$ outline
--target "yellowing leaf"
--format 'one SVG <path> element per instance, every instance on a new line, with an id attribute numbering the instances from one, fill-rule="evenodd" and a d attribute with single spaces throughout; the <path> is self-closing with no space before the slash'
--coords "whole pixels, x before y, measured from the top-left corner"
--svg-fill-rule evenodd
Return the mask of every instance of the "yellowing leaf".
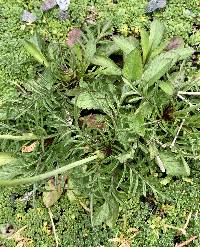
<path id="1" fill-rule="evenodd" d="M 61 187 L 61 183 L 60 179 L 59 182 L 56 186 L 55 183 L 54 179 L 52 179 L 48 181 L 48 183 L 45 188 L 46 188 L 47 191 L 43 192 L 43 199 L 44 205 L 48 208 L 50 208 L 52 206 L 58 201 L 62 194 L 63 190 L 62 185 Z"/>
<path id="2" fill-rule="evenodd" d="M 3 166 L 7 164 L 15 162 L 17 159 L 13 157 L 12 153 L 0 152 L 0 166 Z"/>
<path id="3" fill-rule="evenodd" d="M 23 135 L 19 136 L 9 134 L 1 135 L 0 134 L 0 139 L 11 140 L 21 141 L 26 140 L 34 140 L 38 139 L 38 137 L 32 133 L 24 133 Z"/>

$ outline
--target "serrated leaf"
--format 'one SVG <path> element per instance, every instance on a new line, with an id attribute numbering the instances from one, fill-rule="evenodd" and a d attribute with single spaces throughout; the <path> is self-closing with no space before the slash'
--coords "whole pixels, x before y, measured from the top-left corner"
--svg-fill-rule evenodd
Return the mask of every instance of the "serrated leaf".
<path id="1" fill-rule="evenodd" d="M 103 74 L 108 75 L 121 75 L 121 69 L 109 58 L 102 56 L 95 56 L 92 60 L 92 62 L 93 64 L 101 66 L 103 69 L 104 67 Z"/>
<path id="2" fill-rule="evenodd" d="M 113 39 L 114 43 L 123 51 L 124 55 L 126 55 L 130 53 L 132 51 L 137 47 L 137 40 L 134 38 L 128 38 L 121 36 L 114 36 Z"/>
<path id="3" fill-rule="evenodd" d="M 165 81 L 167 82 L 163 82 L 159 83 L 160 88 L 167 94 L 169 95 L 173 95 L 174 91 L 174 89 L 173 84 L 169 81 Z"/>
<path id="4" fill-rule="evenodd" d="M 143 55 L 143 63 L 145 63 L 147 59 L 149 51 L 149 36 L 148 32 L 144 31 L 146 30 L 141 30 L 140 34 L 141 36 L 141 43 Z"/>
<path id="5" fill-rule="evenodd" d="M 92 94 L 88 92 L 82 92 L 78 97 L 76 102 L 76 106 L 82 109 L 102 109 L 105 104 L 105 97 L 101 96 L 103 95 L 99 93 L 92 93 Z"/>
<path id="6" fill-rule="evenodd" d="M 109 218 L 109 212 L 110 214 L 109 207 L 109 206 L 107 202 L 105 202 L 102 206 L 97 209 L 93 216 L 93 224 L 94 226 L 98 226 L 102 224 L 104 222 Z"/>
<path id="7" fill-rule="evenodd" d="M 141 55 L 140 51 L 136 48 L 128 54 L 125 58 L 125 63 L 123 69 L 123 76 L 127 79 L 131 81 L 132 79 L 133 81 L 141 79 L 143 68 L 142 58 Z"/>
<path id="8" fill-rule="evenodd" d="M 151 86 L 169 71 L 169 69 L 173 67 L 176 63 L 178 61 L 185 59 L 190 56 L 193 52 L 193 49 L 189 48 L 179 48 L 181 49 L 172 50 L 168 52 L 161 54 L 153 59 L 149 64 L 147 67 L 147 68 L 143 74 L 143 80 L 148 83 L 148 86 Z"/>
<path id="9" fill-rule="evenodd" d="M 49 67 L 49 64 L 46 58 L 42 53 L 40 49 L 38 48 L 36 44 L 35 44 L 30 41 L 25 41 L 25 48 L 29 53 L 30 54 L 40 63 L 46 66 L 47 67 Z"/>
<path id="10" fill-rule="evenodd" d="M 94 38 L 91 39 L 86 43 L 85 48 L 85 56 L 87 62 L 88 60 L 89 64 L 92 60 L 93 62 L 94 55 L 95 57 L 96 49 L 96 42 Z"/>
<path id="11" fill-rule="evenodd" d="M 188 164 L 184 158 L 184 157 L 181 156 L 182 161 L 187 175 L 188 177 L 190 174 L 190 168 Z"/>
<path id="12" fill-rule="evenodd" d="M 159 21 L 158 20 L 154 20 L 151 24 L 150 29 L 149 43 L 149 47 L 151 51 L 151 52 L 160 45 L 161 42 L 163 37 L 164 31 L 164 25 Z"/>
<path id="13" fill-rule="evenodd" d="M 141 114 L 137 114 L 131 115 L 131 113 L 129 117 L 128 115 L 128 120 L 130 128 L 132 128 L 132 131 L 137 134 L 141 136 L 144 136 L 145 134 L 145 130 L 146 130 L 144 126 L 144 118 Z"/>
<path id="14" fill-rule="evenodd" d="M 175 156 L 178 154 L 175 154 L 169 151 L 161 151 L 163 152 L 159 152 L 160 159 L 161 159 L 164 166 L 168 175 L 177 176 L 188 176 L 190 173 L 188 164 L 184 161 L 180 159 L 182 158 Z"/>

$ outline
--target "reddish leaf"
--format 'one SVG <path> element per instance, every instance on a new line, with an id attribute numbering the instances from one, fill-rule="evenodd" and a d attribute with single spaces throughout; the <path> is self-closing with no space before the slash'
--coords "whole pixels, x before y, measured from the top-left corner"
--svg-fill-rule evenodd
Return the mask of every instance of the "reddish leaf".
<path id="1" fill-rule="evenodd" d="M 81 38 L 81 35 L 82 33 L 80 29 L 75 28 L 71 30 L 68 34 L 67 40 L 66 42 L 69 47 L 71 47 L 79 42 Z"/>
<path id="2" fill-rule="evenodd" d="M 168 44 L 165 49 L 167 51 L 174 49 L 180 48 L 180 47 L 184 45 L 184 40 L 180 37 L 173 37 Z"/>

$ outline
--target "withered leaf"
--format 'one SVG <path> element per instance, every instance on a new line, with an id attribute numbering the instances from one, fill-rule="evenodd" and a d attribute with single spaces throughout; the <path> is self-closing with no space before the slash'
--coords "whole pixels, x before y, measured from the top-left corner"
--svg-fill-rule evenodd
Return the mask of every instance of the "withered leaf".
<path id="1" fill-rule="evenodd" d="M 61 196 L 63 192 L 62 182 L 60 178 L 59 181 L 57 185 L 55 183 L 54 179 L 50 179 L 45 187 L 47 191 L 43 192 L 43 199 L 44 205 L 48 208 L 49 208 L 55 204 L 59 199 Z"/>
<path id="2" fill-rule="evenodd" d="M 179 48 L 184 45 L 184 41 L 183 38 L 179 37 L 173 37 L 169 42 L 166 47 L 165 49 L 166 51 L 170 51 L 170 50 Z"/>

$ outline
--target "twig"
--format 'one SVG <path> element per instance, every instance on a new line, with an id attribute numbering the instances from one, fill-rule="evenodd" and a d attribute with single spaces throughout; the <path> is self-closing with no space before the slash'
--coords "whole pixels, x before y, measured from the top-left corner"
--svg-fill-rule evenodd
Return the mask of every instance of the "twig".
<path id="1" fill-rule="evenodd" d="M 82 206 L 85 211 L 90 213 L 90 208 L 87 207 L 84 203 L 79 200 L 79 204 Z"/>
<path id="2" fill-rule="evenodd" d="M 186 98 L 179 94 L 177 94 L 178 97 L 185 102 L 189 104 L 189 106 L 193 106 L 193 104 L 188 100 Z"/>
<path id="3" fill-rule="evenodd" d="M 165 172 L 165 168 L 163 163 L 158 154 L 156 157 L 156 161 L 159 167 L 162 172 Z"/>
<path id="4" fill-rule="evenodd" d="M 194 106 L 191 102 L 181 95 L 179 94 L 176 95 L 182 100 L 188 104 L 189 104 L 190 107 Z M 200 111 L 200 108 L 198 108 L 197 111 Z"/>
<path id="5" fill-rule="evenodd" d="M 164 144 L 158 140 L 155 140 L 157 144 L 158 144 L 163 148 L 165 148 L 169 145 L 165 144 Z"/>
<path id="6" fill-rule="evenodd" d="M 182 125 L 180 125 L 175 137 L 174 138 L 172 144 L 171 144 L 170 148 L 174 147 L 175 144 L 179 134 L 182 128 L 185 121 L 185 119 L 183 119 L 182 123 L 180 124 Z"/>
<path id="7" fill-rule="evenodd" d="M 200 96 L 200 92 L 189 92 L 179 91 L 178 94 L 181 95 L 179 94 L 186 95 L 199 96 Z"/>
<path id="8" fill-rule="evenodd" d="M 50 218 L 52 226 L 54 236 L 56 244 L 56 247 L 60 246 L 59 245 L 58 238 L 56 231 L 55 225 L 53 220 L 53 216 L 52 212 L 50 208 L 48 208 L 48 211 Z"/>
<path id="9" fill-rule="evenodd" d="M 188 225 L 192 215 L 192 211 L 191 211 L 188 216 L 187 219 L 187 220 L 184 227 L 183 228 L 185 231 Z"/>
<path id="10" fill-rule="evenodd" d="M 176 243 L 175 247 L 181 247 L 185 246 L 189 244 L 198 237 L 196 236 L 194 236 L 189 239 L 177 245 Z"/>

